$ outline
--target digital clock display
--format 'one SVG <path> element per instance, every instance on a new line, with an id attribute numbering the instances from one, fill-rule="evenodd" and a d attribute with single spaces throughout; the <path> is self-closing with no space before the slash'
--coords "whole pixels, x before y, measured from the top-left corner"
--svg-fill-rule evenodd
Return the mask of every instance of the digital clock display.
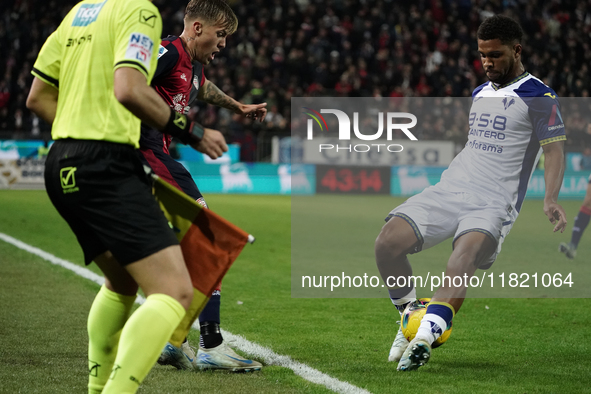
<path id="1" fill-rule="evenodd" d="M 340 193 L 363 194 L 390 194 L 390 181 L 391 171 L 390 167 L 345 166 L 316 165 L 316 189 L 318 193 Z"/>

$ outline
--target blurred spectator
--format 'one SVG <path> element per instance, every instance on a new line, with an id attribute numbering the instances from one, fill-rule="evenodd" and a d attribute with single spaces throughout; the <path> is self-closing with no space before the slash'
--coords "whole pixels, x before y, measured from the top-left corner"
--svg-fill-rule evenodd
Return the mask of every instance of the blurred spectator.
<path id="1" fill-rule="evenodd" d="M 7 107 L 10 97 L 10 91 L 6 80 L 2 80 L 1 82 L 0 80 L 0 109 Z"/>
<path id="2" fill-rule="evenodd" d="M 285 119 L 278 111 L 277 105 L 272 105 L 269 110 L 265 119 L 266 124 L 269 129 L 276 129 L 280 130 L 285 129 L 287 124 Z"/>
<path id="3" fill-rule="evenodd" d="M 560 97 L 588 97 L 591 80 L 588 66 L 591 62 L 591 3 L 587 1 L 553 1 L 537 0 L 474 2 L 466 0 L 425 0 L 409 2 L 380 1 L 282 0 L 230 0 L 239 20 L 239 31 L 228 39 L 227 47 L 205 71 L 205 76 L 241 102 L 269 102 L 269 108 L 276 108 L 275 115 L 261 126 L 238 124 L 224 110 L 203 108 L 196 116 L 199 120 L 225 132 L 232 143 L 234 138 L 256 151 L 256 138 L 265 127 L 289 134 L 290 98 L 294 96 L 363 96 L 418 97 L 469 96 L 474 88 L 486 81 L 477 51 L 475 33 L 483 18 L 500 12 L 517 19 L 524 28 L 524 64 L 527 70 L 553 88 Z M 35 121 L 23 102 L 31 82 L 30 67 L 42 44 L 77 0 L 15 0 L 0 4 L 0 46 L 4 55 L 0 61 L 0 138 L 17 137 L 30 138 Z M 182 19 L 186 0 L 154 0 L 163 15 L 164 32 L 179 34 L 182 30 Z M 454 124 L 453 129 L 441 130 L 441 125 L 423 131 L 424 139 L 465 138 L 465 129 Z M 590 137 L 585 127 L 567 125 L 569 147 L 580 147 Z M 591 108 L 580 108 L 581 115 L 591 113 Z M 44 130 L 48 127 L 36 120 L 38 129 Z"/>
<path id="4" fill-rule="evenodd" d="M 581 166 L 581 170 L 591 170 L 591 147 L 586 147 L 583 152 L 581 159 L 580 166 Z"/>

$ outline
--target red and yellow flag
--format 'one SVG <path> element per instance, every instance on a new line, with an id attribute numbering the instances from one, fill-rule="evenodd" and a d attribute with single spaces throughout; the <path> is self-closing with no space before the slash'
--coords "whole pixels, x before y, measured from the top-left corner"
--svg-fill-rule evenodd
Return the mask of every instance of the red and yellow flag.
<path id="1" fill-rule="evenodd" d="M 194 297 L 190 309 L 171 339 L 172 344 L 179 347 L 216 287 L 240 253 L 247 242 L 253 242 L 255 238 L 207 208 L 204 208 L 191 198 L 155 175 L 153 175 L 154 182 L 153 189 L 154 195 L 177 237 L 179 241 L 194 289 Z"/>

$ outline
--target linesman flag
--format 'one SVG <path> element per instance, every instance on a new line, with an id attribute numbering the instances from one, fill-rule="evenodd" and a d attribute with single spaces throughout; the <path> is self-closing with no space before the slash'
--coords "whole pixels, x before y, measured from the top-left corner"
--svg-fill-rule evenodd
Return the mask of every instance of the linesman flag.
<path id="1" fill-rule="evenodd" d="M 240 253 L 247 242 L 254 243 L 254 237 L 208 209 L 204 208 L 191 198 L 154 174 L 152 174 L 154 195 L 177 237 L 189 272 L 194 289 L 194 296 L 190 307 L 185 317 L 173 334 L 170 342 L 175 346 L 180 347 L 195 320 L 203 309 L 216 287 Z"/>

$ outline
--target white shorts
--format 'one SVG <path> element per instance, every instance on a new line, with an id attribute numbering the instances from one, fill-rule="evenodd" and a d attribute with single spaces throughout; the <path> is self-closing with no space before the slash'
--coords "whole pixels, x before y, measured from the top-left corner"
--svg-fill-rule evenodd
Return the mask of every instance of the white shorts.
<path id="1" fill-rule="evenodd" d="M 432 247 L 449 238 L 453 237 L 453 241 L 469 232 L 481 232 L 489 236 L 497 245 L 497 249 L 488 260 L 482 263 L 479 268 L 485 270 L 493 264 L 501 250 L 501 245 L 517 217 L 517 213 L 515 209 L 481 197 L 469 192 L 452 192 L 443 190 L 436 185 L 428 188 L 411 198 L 390 212 L 387 220 L 394 216 L 400 217 L 408 222 L 414 230 L 420 244 L 412 253 Z"/>

